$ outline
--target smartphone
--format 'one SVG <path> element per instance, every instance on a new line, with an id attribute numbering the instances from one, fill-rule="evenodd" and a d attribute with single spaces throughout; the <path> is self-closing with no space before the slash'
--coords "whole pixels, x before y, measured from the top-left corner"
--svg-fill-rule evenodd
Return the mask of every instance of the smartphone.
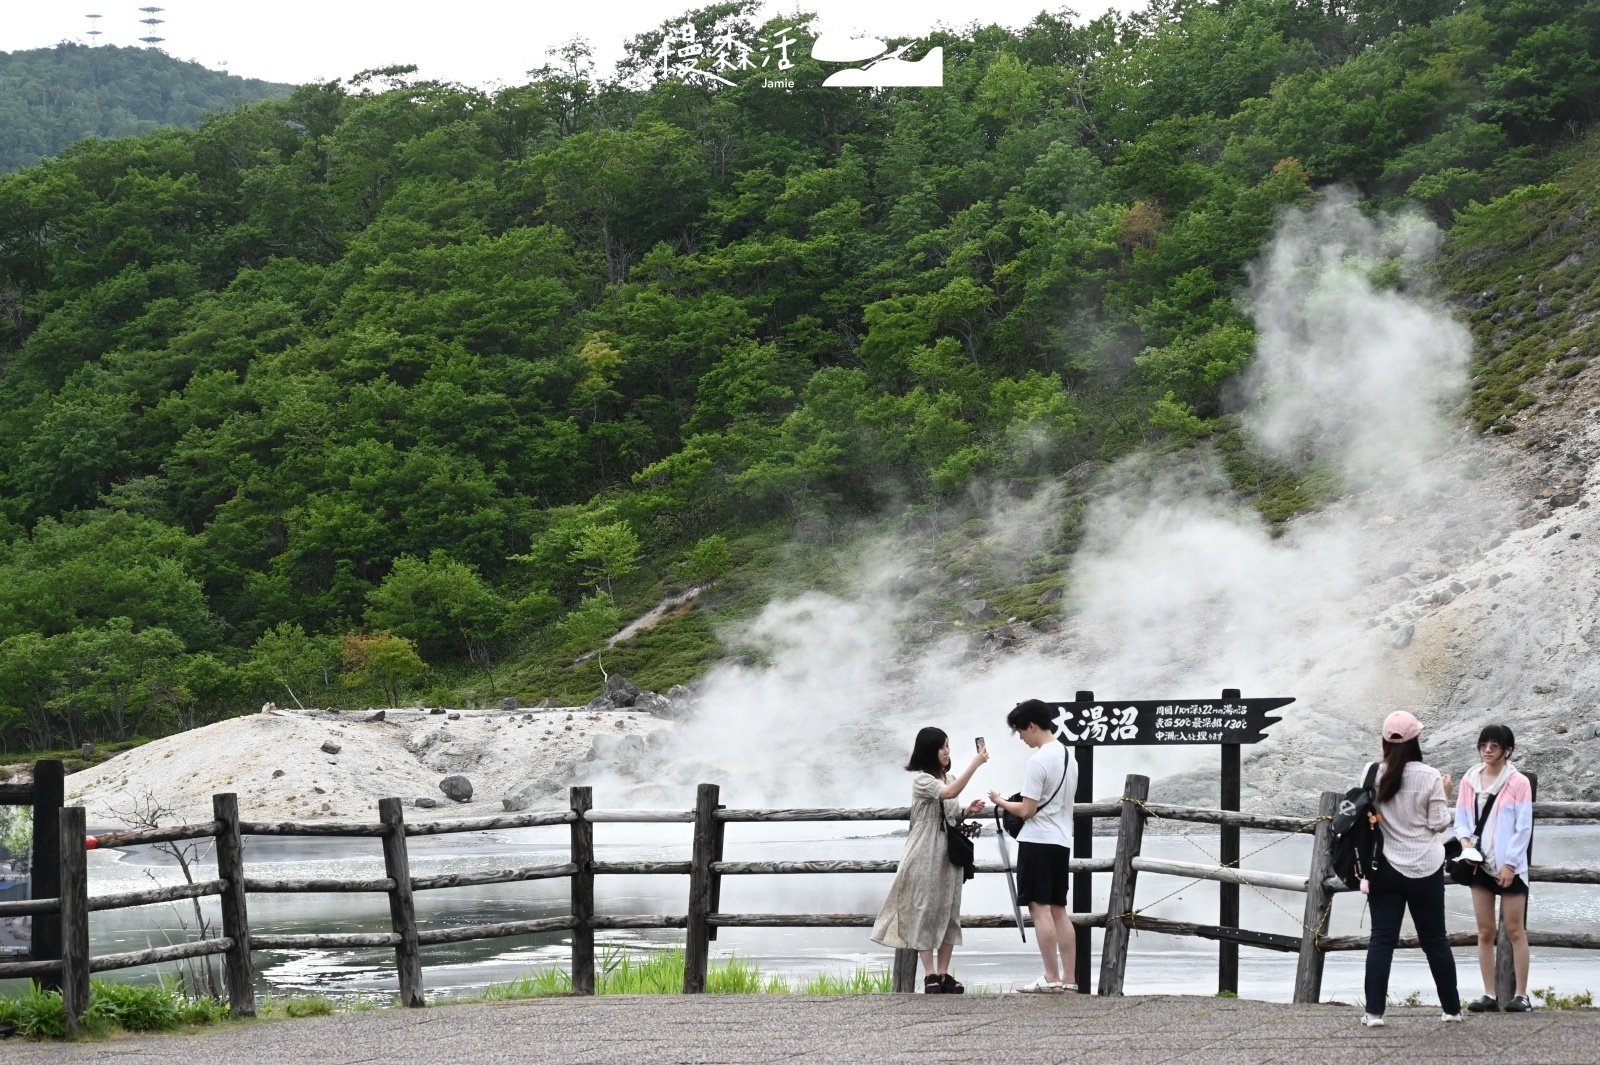
<path id="1" fill-rule="evenodd" d="M 985 745 L 985 741 L 983 737 L 977 737 L 975 740 L 976 749 L 980 751 L 984 749 Z"/>

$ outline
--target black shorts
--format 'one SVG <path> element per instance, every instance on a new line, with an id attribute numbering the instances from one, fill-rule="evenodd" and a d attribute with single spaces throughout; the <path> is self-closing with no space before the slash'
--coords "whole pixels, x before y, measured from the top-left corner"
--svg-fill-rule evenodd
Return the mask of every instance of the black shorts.
<path id="1" fill-rule="evenodd" d="M 1528 886 L 1520 875 L 1514 876 L 1510 885 L 1504 888 L 1500 886 L 1497 878 L 1485 872 L 1480 865 L 1475 870 L 1470 887 L 1475 888 L 1482 888 L 1488 890 L 1497 896 L 1504 895 L 1526 895 L 1530 892 Z"/>
<path id="2" fill-rule="evenodd" d="M 1024 905 L 1032 903 L 1060 906 L 1068 905 L 1070 848 L 1055 844 L 1019 841 L 1017 865 L 1017 902 Z"/>

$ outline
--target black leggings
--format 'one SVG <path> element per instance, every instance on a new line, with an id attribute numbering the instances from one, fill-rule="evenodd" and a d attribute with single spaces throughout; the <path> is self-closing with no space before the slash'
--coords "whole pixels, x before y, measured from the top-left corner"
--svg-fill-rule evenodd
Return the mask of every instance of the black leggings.
<path id="1" fill-rule="evenodd" d="M 1372 928 L 1366 960 L 1365 987 L 1367 1013 L 1380 1016 L 1385 1012 L 1391 964 L 1405 910 L 1409 906 L 1420 944 L 1427 958 L 1442 1010 L 1447 1014 L 1460 1013 L 1460 1004 L 1455 965 L 1445 929 L 1444 882 L 1442 869 L 1422 878 L 1408 877 L 1386 866 L 1380 866 L 1370 880 L 1369 901 Z"/>

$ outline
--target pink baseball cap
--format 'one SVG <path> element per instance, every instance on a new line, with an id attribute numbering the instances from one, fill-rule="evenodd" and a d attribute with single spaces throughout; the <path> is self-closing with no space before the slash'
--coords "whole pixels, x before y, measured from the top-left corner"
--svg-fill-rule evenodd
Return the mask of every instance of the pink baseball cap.
<path id="1" fill-rule="evenodd" d="M 1393 742 L 1403 742 L 1417 738 L 1420 734 L 1422 726 L 1418 719 L 1411 713 L 1401 710 L 1390 713 L 1385 719 L 1382 726 L 1383 739 Z"/>

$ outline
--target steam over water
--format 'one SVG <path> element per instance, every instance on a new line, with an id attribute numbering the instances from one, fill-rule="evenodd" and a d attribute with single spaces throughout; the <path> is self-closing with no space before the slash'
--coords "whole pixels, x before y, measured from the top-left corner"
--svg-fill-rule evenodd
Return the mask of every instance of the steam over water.
<path id="1" fill-rule="evenodd" d="M 1369 631 L 1363 591 L 1374 551 L 1374 521 L 1396 502 L 1449 479 L 1449 409 L 1465 389 L 1471 337 L 1426 292 L 1417 275 L 1440 243 L 1439 230 L 1418 215 L 1366 217 L 1348 195 L 1332 193 L 1311 209 L 1290 213 L 1250 273 L 1246 302 L 1259 336 L 1256 364 L 1237 389 L 1252 447 L 1338 486 L 1339 502 L 1297 520 L 1277 537 L 1256 511 L 1241 504 L 1209 450 L 1160 460 L 1135 455 L 1112 469 L 1069 577 L 1063 636 L 1046 649 L 1005 657 L 979 669 L 946 646 L 906 662 L 895 632 L 908 608 L 888 591 L 896 574 L 917 562 L 919 545 L 881 543 L 855 576 L 860 593 L 849 600 L 816 592 L 770 604 L 745 636 L 767 649 L 768 665 L 723 667 L 706 681 L 698 708 L 648 781 L 618 780 L 641 798 L 666 800 L 697 780 L 717 780 L 733 803 L 861 805 L 905 801 L 907 784 L 898 767 L 918 726 L 936 724 L 951 732 L 958 769 L 974 735 L 990 736 L 995 757 L 974 785 L 1011 791 L 1026 752 L 1004 739 L 1004 712 L 1024 697 L 1059 699 L 1086 688 L 1111 698 L 1211 696 L 1230 686 L 1249 694 L 1298 696 L 1246 778 L 1296 809 L 1311 806 L 1319 789 L 1338 784 L 1356 748 L 1365 753 L 1382 714 L 1412 698 L 1386 661 L 1388 630 Z M 1207 748 L 1103 753 L 1100 792 L 1112 792 L 1127 768 L 1159 774 L 1212 762 Z M 995 508 L 989 517 L 1001 536 L 1018 543 L 1047 536 L 1059 516 L 1055 492 Z M 1282 778 L 1289 763 L 1310 767 L 1311 777 Z M 1441 526 L 1462 519 L 1457 511 L 1437 517 Z"/>

